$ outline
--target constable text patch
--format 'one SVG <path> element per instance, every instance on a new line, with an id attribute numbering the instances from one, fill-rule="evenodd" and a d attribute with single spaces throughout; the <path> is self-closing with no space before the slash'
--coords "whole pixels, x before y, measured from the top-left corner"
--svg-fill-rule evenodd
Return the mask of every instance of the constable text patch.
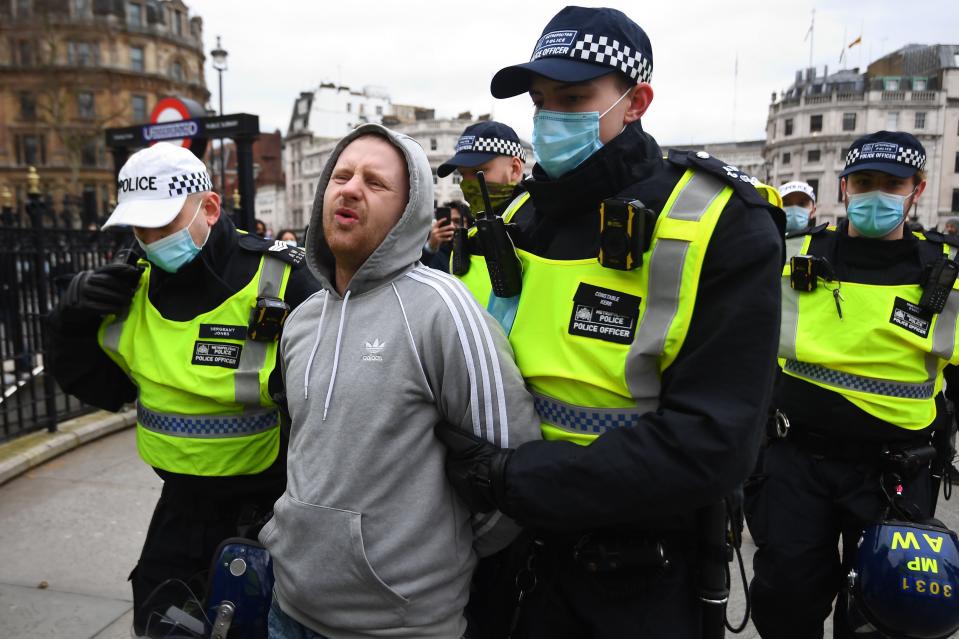
<path id="1" fill-rule="evenodd" d="M 234 369 L 238 368 L 242 346 L 235 344 L 229 344 L 213 342 L 196 341 L 193 356 L 192 363 L 196 365 L 217 366 Z"/>
<path id="2" fill-rule="evenodd" d="M 203 338 L 245 340 L 247 335 L 247 326 L 211 324 L 200 324 L 199 338 Z"/>
<path id="3" fill-rule="evenodd" d="M 928 337 L 929 332 L 932 319 L 932 313 L 925 309 L 901 298 L 897 297 L 894 302 L 894 306 L 890 320 L 890 323 L 897 325 L 923 338 Z"/>
<path id="4" fill-rule="evenodd" d="M 573 307 L 568 330 L 569 334 L 599 339 L 622 344 L 630 344 L 634 338 L 639 312 L 640 298 L 629 294 L 584 283 L 580 283 L 573 300 Z"/>

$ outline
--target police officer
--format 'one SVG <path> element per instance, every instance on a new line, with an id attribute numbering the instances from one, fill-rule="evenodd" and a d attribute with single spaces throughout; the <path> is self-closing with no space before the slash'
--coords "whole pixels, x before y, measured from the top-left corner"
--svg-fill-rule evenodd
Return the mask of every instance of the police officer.
<path id="1" fill-rule="evenodd" d="M 546 25 L 529 62 L 501 69 L 492 79 L 492 95 L 501 98 L 528 93 L 534 106 L 533 149 L 538 163 L 524 184 L 536 209 L 514 216 L 516 253 L 522 267 L 522 292 L 512 298 L 492 294 L 487 268 L 475 268 L 483 256 L 489 266 L 509 262 L 509 251 L 476 257 L 464 280 L 476 297 L 490 308 L 509 335 L 519 366 L 534 397 L 544 439 L 502 454 L 479 441 L 440 426 L 436 431 L 449 447 L 447 474 L 475 510 L 498 508 L 527 527 L 535 540 L 517 582 L 523 592 L 517 636 L 539 638 L 699 637 L 722 628 L 721 614 L 706 629 L 698 579 L 702 562 L 716 563 L 723 522 L 706 552 L 698 533 L 701 510 L 712 510 L 746 478 L 752 468 L 771 391 L 778 323 L 783 219 L 777 192 L 705 153 L 663 152 L 640 123 L 652 100 L 652 50 L 645 32 L 617 10 L 565 7 Z"/>
<path id="2" fill-rule="evenodd" d="M 783 202 L 783 207 L 786 217 L 786 234 L 793 235 L 799 233 L 814 225 L 816 206 L 816 197 L 814 189 L 808 183 L 800 181 L 791 181 L 780 186 L 778 190 Z"/>
<path id="3" fill-rule="evenodd" d="M 817 226 L 786 241 L 788 261 L 783 272 L 783 305 L 779 352 L 781 368 L 775 390 L 776 424 L 756 475 L 747 486 L 747 522 L 758 548 L 754 560 L 755 575 L 751 585 L 754 623 L 763 638 L 822 637 L 823 623 L 851 565 L 862 529 L 890 517 L 918 521 L 933 514 L 938 487 L 930 479 L 930 442 L 937 425 L 946 429 L 939 439 L 939 467 L 952 459 L 946 441 L 951 423 L 942 394 L 944 376 L 959 359 L 955 346 L 959 296 L 954 292 L 956 241 L 937 234 L 920 235 L 904 232 L 904 223 L 924 192 L 926 150 L 911 134 L 881 131 L 856 140 L 850 148 L 840 182 L 847 215 L 836 227 Z M 836 636 L 849 636 L 844 606 L 836 604 Z M 840 559 L 837 543 L 841 537 L 844 557 Z"/>
<path id="4" fill-rule="evenodd" d="M 202 598 L 205 584 L 196 577 L 208 568 L 217 545 L 268 513 L 285 486 L 285 445 L 281 437 L 278 401 L 282 386 L 276 363 L 277 335 L 287 312 L 319 288 L 302 263 L 303 250 L 239 232 L 222 211 L 205 166 L 190 151 L 164 142 L 133 154 L 119 172 L 118 205 L 104 226 L 132 225 L 142 257 L 76 274 L 51 318 L 53 371 L 63 391 L 111 412 L 136 399 L 138 452 L 165 480 L 138 564 L 131 574 L 134 602 L 134 631 L 142 635 L 151 621 L 149 612 L 183 601 L 183 592 L 171 586 L 159 589 L 144 607 L 154 590 L 169 578 L 183 580 Z"/>

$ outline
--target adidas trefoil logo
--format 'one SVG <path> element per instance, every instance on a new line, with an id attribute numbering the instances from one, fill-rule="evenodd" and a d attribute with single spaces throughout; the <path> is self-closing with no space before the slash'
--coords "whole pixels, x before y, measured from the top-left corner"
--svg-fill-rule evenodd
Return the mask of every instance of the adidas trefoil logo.
<path id="1" fill-rule="evenodd" d="M 385 349 L 386 343 L 382 342 L 375 338 L 372 343 L 368 342 L 365 342 L 365 349 L 368 353 L 362 356 L 361 361 L 383 361 L 383 357 L 379 354 Z"/>

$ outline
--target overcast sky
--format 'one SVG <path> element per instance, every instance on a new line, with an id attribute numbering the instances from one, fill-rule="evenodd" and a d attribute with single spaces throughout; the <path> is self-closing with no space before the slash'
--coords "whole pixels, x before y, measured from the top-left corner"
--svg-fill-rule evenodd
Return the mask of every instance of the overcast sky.
<path id="1" fill-rule="evenodd" d="M 219 34 L 229 55 L 229 69 L 224 75 L 225 111 L 259 114 L 262 131 L 286 131 L 295 97 L 326 80 L 359 89 L 366 85 L 385 86 L 394 102 L 435 108 L 439 117 L 450 117 L 467 110 L 474 114 L 491 113 L 529 139 L 532 111 L 528 96 L 496 101 L 489 94 L 490 78 L 502 67 L 526 61 L 546 22 L 567 3 L 559 1 L 485 0 L 478 2 L 427 0 L 359 0 L 352 2 L 276 0 L 252 4 L 226 0 L 186 0 L 192 12 L 204 18 L 205 51 L 211 51 Z M 643 121 L 646 129 L 662 143 L 682 144 L 763 138 L 770 94 L 790 86 L 797 69 L 808 66 L 810 49 L 806 34 L 815 8 L 813 64 L 834 71 L 844 67 L 865 66 L 871 61 L 910 42 L 959 44 L 959 3 L 955 0 L 871 1 L 675 0 L 615 4 L 645 29 L 653 45 L 655 98 Z M 217 75 L 207 60 L 206 80 L 214 107 L 218 104 Z M 849 49 L 845 64 L 839 65 L 840 52 L 862 32 L 862 44 Z M 611 3 L 581 2 L 592 7 Z"/>

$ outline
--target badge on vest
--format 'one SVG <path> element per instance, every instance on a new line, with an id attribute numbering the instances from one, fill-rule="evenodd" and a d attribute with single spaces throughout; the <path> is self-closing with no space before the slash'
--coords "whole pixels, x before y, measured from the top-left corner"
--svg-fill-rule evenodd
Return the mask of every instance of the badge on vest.
<path id="1" fill-rule="evenodd" d="M 217 366 L 234 369 L 238 369 L 242 346 L 237 344 L 230 344 L 215 342 L 196 341 L 194 349 L 192 362 L 194 365 Z"/>
<path id="2" fill-rule="evenodd" d="M 901 298 L 896 297 L 891 317 L 889 322 L 896 325 L 923 338 L 928 337 L 933 315 L 931 311 Z"/>
<path id="3" fill-rule="evenodd" d="M 246 339 L 247 333 L 247 326 L 231 325 L 207 324 L 200 324 L 199 337 L 206 339 L 230 339 L 242 341 Z"/>
<path id="4" fill-rule="evenodd" d="M 633 340 L 639 315 L 640 298 L 629 294 L 581 282 L 573 299 L 573 306 L 568 329 L 569 334 L 598 339 L 623 344 L 630 344 Z"/>

